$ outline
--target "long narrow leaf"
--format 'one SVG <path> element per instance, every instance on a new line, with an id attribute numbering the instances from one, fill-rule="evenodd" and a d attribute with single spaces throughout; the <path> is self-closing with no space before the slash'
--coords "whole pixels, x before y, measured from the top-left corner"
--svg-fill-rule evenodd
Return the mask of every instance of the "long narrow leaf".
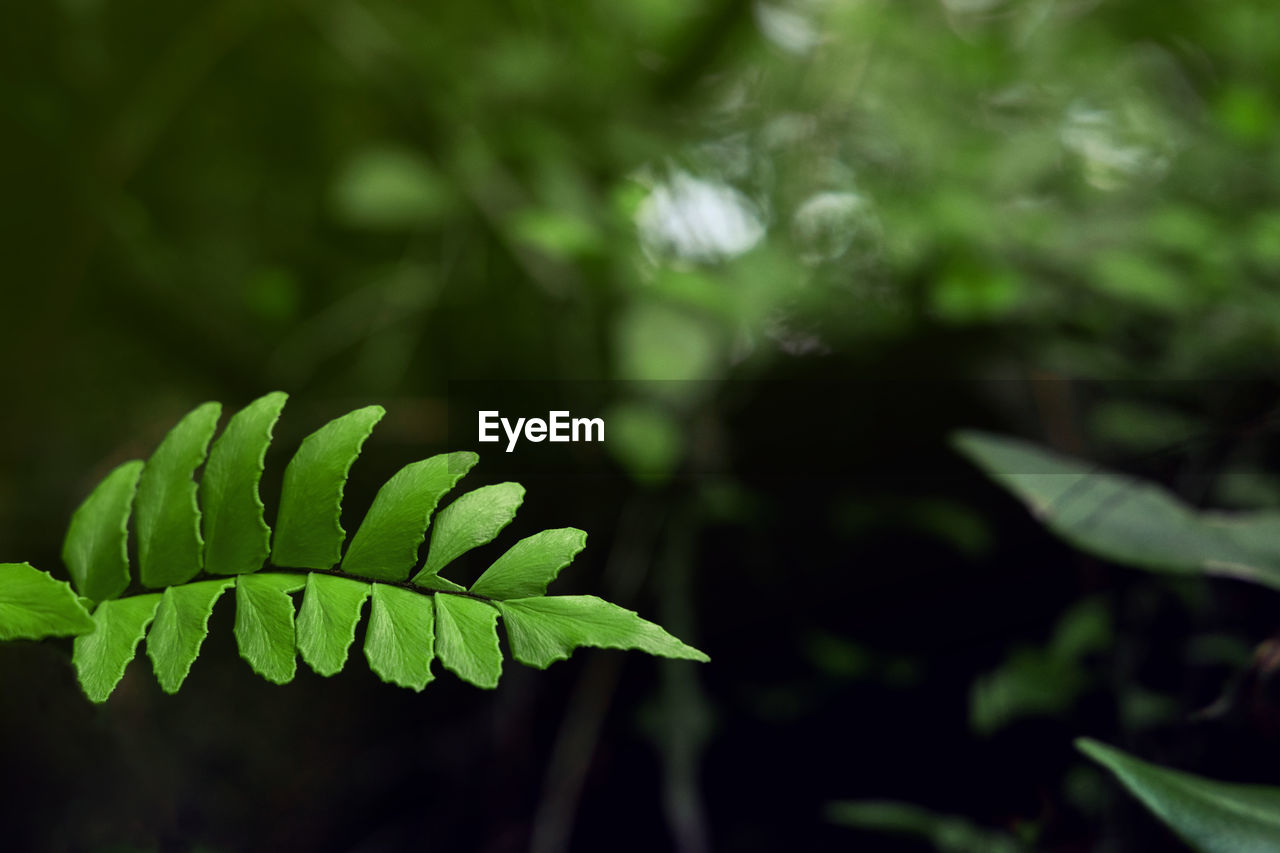
<path id="1" fill-rule="evenodd" d="M 1243 579 L 1280 589 L 1280 516 L 1273 512 L 1232 514 L 1197 512 L 1162 487 L 1129 476 L 1113 473 L 1021 440 L 966 431 L 955 438 L 957 448 L 1024 502 L 1044 525 L 1075 547 L 1115 562 L 1158 571 L 1177 573 L 1198 573 Z"/>
<path id="2" fill-rule="evenodd" d="M 1075 742 L 1082 752 L 1115 774 L 1122 784 L 1162 821 L 1169 826 L 1194 848 L 1205 853 L 1272 853 L 1280 848 L 1280 788 L 1222 782 L 1152 764 L 1091 739 L 1083 738 Z"/>

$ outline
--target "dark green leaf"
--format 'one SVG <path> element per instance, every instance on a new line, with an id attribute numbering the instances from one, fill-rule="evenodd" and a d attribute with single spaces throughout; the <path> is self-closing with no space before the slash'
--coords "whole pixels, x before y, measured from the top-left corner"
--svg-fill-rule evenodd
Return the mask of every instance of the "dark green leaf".
<path id="1" fill-rule="evenodd" d="M 1280 589 L 1280 513 L 1273 510 L 1262 510 L 1254 512 L 1203 512 L 1199 516 L 1211 545 L 1203 569 L 1208 574 L 1245 580 Z"/>
<path id="2" fill-rule="evenodd" d="M 234 579 L 227 578 L 169 587 L 162 593 L 152 627 L 147 637 L 147 653 L 161 687 L 168 693 L 176 693 L 186 678 L 207 634 L 208 622 L 215 604 L 225 591 L 234 584 Z"/>
<path id="3" fill-rule="evenodd" d="M 127 588 L 130 578 L 127 538 L 127 528 L 139 477 L 145 464 L 140 461 L 131 461 L 119 465 L 101 481 L 73 514 L 63 545 L 62 557 L 69 570 L 76 589 L 87 598 L 98 601 L 116 597 Z"/>
<path id="4" fill-rule="evenodd" d="M 0 641 L 19 639 L 40 639 L 46 637 L 78 635 L 94 630 L 94 622 L 68 583 L 58 580 L 26 563 L 0 563 Z"/>
<path id="5" fill-rule="evenodd" d="M 330 676 L 340 671 L 345 664 L 349 648 L 354 639 L 356 626 L 359 621 L 364 601 L 370 595 L 370 585 L 364 582 L 322 574 L 312 573 L 307 576 L 305 597 L 297 619 L 297 647 L 303 659 L 320 675 Z"/>
<path id="6" fill-rule="evenodd" d="M 342 563 L 342 571 L 385 580 L 402 581 L 408 578 L 418 559 L 419 548 L 438 502 L 477 462 L 479 456 L 470 452 L 457 452 L 435 456 L 406 466 L 394 475 L 379 491 L 366 517 L 354 536 Z"/>
<path id="7" fill-rule="evenodd" d="M 558 574 L 585 547 L 587 535 L 584 531 L 573 528 L 563 528 L 544 531 L 521 540 L 514 545 L 485 571 L 472 586 L 470 591 L 477 595 L 497 599 L 519 598 L 544 595 L 548 585 Z"/>
<path id="8" fill-rule="evenodd" d="M 203 542 L 200 531 L 200 515 L 193 473 L 204 459 L 221 411 L 220 403 L 210 402 L 198 407 L 184 417 L 165 437 L 149 459 L 138 482 L 135 513 L 138 538 L 139 576 L 145 586 L 156 588 L 184 583 L 199 573 L 203 564 Z"/>
<path id="9" fill-rule="evenodd" d="M 161 599 L 159 592 L 101 602 L 93 613 L 94 631 L 74 638 L 72 659 L 82 688 L 89 699 L 96 703 L 105 701 L 122 678 L 128 663 L 132 660 Z"/>
<path id="10" fill-rule="evenodd" d="M 1072 545 L 1103 558 L 1148 569 L 1180 573 L 1200 573 L 1245 579 L 1280 589 L 1280 548 L 1271 536 L 1280 530 L 1280 517 L 1273 513 L 1224 514 L 1198 513 L 1162 487 L 1124 475 L 1116 474 L 1015 439 L 968 432 L 956 436 L 957 448 L 1027 504 L 1041 522 Z"/>
<path id="11" fill-rule="evenodd" d="M 463 553 L 493 540 L 497 535 L 513 518 L 524 497 L 524 488 L 518 484 L 509 482 L 483 487 L 464 494 L 439 513 L 433 527 L 428 555 L 423 570 L 413 578 L 413 583 L 424 587 L 460 590 L 459 586 L 437 576 L 440 570 Z"/>
<path id="12" fill-rule="evenodd" d="M 386 412 L 381 406 L 368 406 L 331 421 L 304 439 L 285 471 L 271 560 L 278 566 L 320 569 L 328 569 L 338 563 L 346 534 L 340 523 L 341 502 L 349 470 L 374 427 Z"/>
<path id="13" fill-rule="evenodd" d="M 236 577 L 236 616 L 234 632 L 241 655 L 254 670 L 269 681 L 279 684 L 290 682 L 296 673 L 294 605 L 288 594 L 302 589 L 307 582 L 303 575 L 269 573 L 265 574 L 243 574 Z"/>
<path id="14" fill-rule="evenodd" d="M 641 618 L 635 613 L 593 596 L 553 596 L 510 600 L 496 603 L 504 618 L 513 657 L 523 663 L 543 669 L 554 662 L 568 658 L 574 649 L 583 646 L 622 649 L 638 649 L 657 656 L 706 662 L 710 659 L 702 652 L 681 642 L 657 625 Z"/>
<path id="15" fill-rule="evenodd" d="M 428 596 L 397 587 L 375 583 L 372 590 L 371 607 L 364 648 L 371 670 L 387 682 L 419 691 L 433 678 L 431 671 L 435 641 L 433 596 Z"/>
<path id="16" fill-rule="evenodd" d="M 502 656 L 496 629 L 498 611 L 485 602 L 459 595 L 444 593 L 434 595 L 436 605 L 435 650 L 443 665 L 464 680 L 484 689 L 496 687 L 501 674 Z"/>
<path id="17" fill-rule="evenodd" d="M 1075 742 L 1081 751 L 1108 769 L 1149 809 L 1193 847 L 1205 853 L 1275 853 L 1280 837 L 1280 788 L 1222 782 L 1163 767 L 1140 760 L 1119 750 L 1083 737 Z"/>
<path id="18" fill-rule="evenodd" d="M 258 491 L 273 428 L 287 400 L 287 394 L 274 392 L 255 400 L 231 418 L 223 432 L 212 446 L 200 485 L 200 498 L 203 511 L 204 551 L 204 568 L 209 573 L 226 575 L 257 571 L 264 563 L 270 551 L 270 529 L 264 519 L 264 507 Z"/>

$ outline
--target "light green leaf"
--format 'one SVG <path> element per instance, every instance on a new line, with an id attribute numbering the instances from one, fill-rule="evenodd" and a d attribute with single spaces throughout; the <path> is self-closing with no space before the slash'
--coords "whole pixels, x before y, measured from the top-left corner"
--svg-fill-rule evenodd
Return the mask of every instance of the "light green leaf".
<path id="1" fill-rule="evenodd" d="M 397 587 L 374 583 L 372 587 L 371 607 L 364 648 L 371 670 L 386 682 L 420 691 L 434 678 L 431 672 L 435 641 L 433 596 L 424 595 Z"/>
<path id="2" fill-rule="evenodd" d="M 95 627 L 92 632 L 78 636 L 74 639 L 72 661 L 85 694 L 93 702 L 100 703 L 106 700 L 122 678 L 128 663 L 132 660 L 161 599 L 159 592 L 119 599 L 104 601 L 98 605 L 92 616 Z"/>
<path id="3" fill-rule="evenodd" d="M 466 681 L 483 688 L 495 688 L 501 675 L 502 657 L 496 630 L 498 611 L 485 602 L 463 596 L 444 593 L 435 595 L 436 613 L 435 651 L 444 666 Z"/>
<path id="4" fill-rule="evenodd" d="M 438 502 L 478 461 L 478 456 L 470 451 L 438 455 L 403 467 L 380 489 L 368 513 L 353 538 L 342 563 L 342 571 L 385 580 L 400 581 L 407 579 L 418 560 L 418 551 Z"/>
<path id="5" fill-rule="evenodd" d="M 493 540 L 497 535 L 513 518 L 524 497 L 525 490 L 520 484 L 508 482 L 480 488 L 464 494 L 439 513 L 433 527 L 428 555 L 423 570 L 412 579 L 414 584 L 431 587 L 440 570 L 463 553 Z M 449 586 L 461 589 L 450 582 Z"/>
<path id="6" fill-rule="evenodd" d="M 303 659 L 321 676 L 330 676 L 340 671 L 345 664 L 349 648 L 354 639 L 356 625 L 359 621 L 364 601 L 370 595 L 370 584 L 324 574 L 312 573 L 307 576 L 305 597 L 297 619 L 297 647 Z"/>
<path id="7" fill-rule="evenodd" d="M 84 634 L 94 630 L 94 622 L 67 582 L 58 580 L 26 563 L 0 563 L 0 641 Z"/>
<path id="8" fill-rule="evenodd" d="M 73 514 L 63 545 L 62 556 L 78 592 L 94 601 L 114 598 L 127 588 L 130 578 L 127 538 L 127 527 L 139 478 L 144 466 L 143 461 L 131 461 L 122 464 L 109 473 L 95 488 Z"/>
<path id="9" fill-rule="evenodd" d="M 135 514 L 138 537 L 139 575 L 144 586 L 158 588 L 184 583 L 199 573 L 203 564 L 203 542 L 200 531 L 200 513 L 193 473 L 204 459 L 221 411 L 220 403 L 208 402 L 188 413 L 165 437 L 149 459 L 138 482 Z"/>
<path id="10" fill-rule="evenodd" d="M 234 630 L 240 654 L 258 674 L 277 684 L 285 684 L 292 680 L 296 671 L 294 605 L 289 593 L 301 590 L 306 584 L 305 576 L 279 573 L 243 574 L 236 577 L 236 617 Z"/>
<path id="11" fill-rule="evenodd" d="M 621 649 L 638 649 L 658 656 L 707 662 L 707 655 L 673 637 L 659 626 L 641 618 L 635 613 L 593 596 L 554 596 L 517 599 L 496 603 L 503 616 L 513 657 L 530 666 L 545 668 L 555 661 L 567 659 L 575 648 L 586 646 Z"/>
<path id="12" fill-rule="evenodd" d="M 264 508 L 258 490 L 273 429 L 288 397 L 283 392 L 273 392 L 255 400 L 231 418 L 223 432 L 212 446 L 201 480 L 199 494 L 203 510 L 204 564 L 206 572 L 225 575 L 256 571 L 262 567 L 270 551 L 270 529 L 264 518 Z"/>
<path id="13" fill-rule="evenodd" d="M 1076 740 L 1077 748 L 1115 774 L 1122 784 L 1162 821 L 1174 830 L 1192 847 L 1205 853 L 1274 853 L 1280 834 L 1280 788 L 1222 782 L 1163 767 L 1140 760 L 1124 752 L 1088 738 Z"/>
<path id="14" fill-rule="evenodd" d="M 186 678 L 208 632 L 208 622 L 215 604 L 225 591 L 234 584 L 234 579 L 228 578 L 169 587 L 162 593 L 152 627 L 147 637 L 147 653 L 161 687 L 168 693 L 176 693 Z"/>
<path id="15" fill-rule="evenodd" d="M 377 405 L 360 409 L 333 420 L 304 439 L 285 471 L 271 559 L 278 566 L 320 569 L 328 569 L 338 563 L 346 534 L 340 523 L 341 502 L 349 470 L 374 427 L 386 412 Z"/>
<path id="16" fill-rule="evenodd" d="M 1197 573 L 1245 579 L 1280 589 L 1280 547 L 1272 536 L 1280 530 L 1280 515 L 1269 512 L 1232 514 L 1196 512 L 1164 488 L 1128 476 L 1116 474 L 1020 440 L 967 431 L 956 436 L 956 446 L 991 477 L 1019 497 L 1046 526 L 1074 546 L 1105 559 L 1148 569 L 1178 573 Z"/>
<path id="17" fill-rule="evenodd" d="M 495 599 L 519 598 L 544 595 L 548 584 L 555 579 L 559 572 L 585 547 L 587 535 L 584 531 L 573 528 L 562 528 L 543 531 L 521 540 L 514 545 L 485 571 L 472 586 L 470 591 L 474 594 Z"/>

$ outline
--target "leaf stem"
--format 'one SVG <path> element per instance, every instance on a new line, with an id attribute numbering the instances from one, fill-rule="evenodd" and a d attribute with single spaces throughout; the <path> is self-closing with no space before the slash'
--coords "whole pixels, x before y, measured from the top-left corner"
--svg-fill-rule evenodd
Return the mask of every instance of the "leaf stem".
<path id="1" fill-rule="evenodd" d="M 407 580 L 399 581 L 371 577 L 345 572 L 335 569 L 309 569 L 272 566 L 268 565 L 257 571 L 230 575 L 212 574 L 202 571 L 196 576 L 182 584 L 174 584 L 169 586 L 182 586 L 201 581 L 234 579 L 243 574 L 288 574 L 307 575 L 315 573 L 328 575 L 371 584 L 376 583 L 399 587 L 418 594 L 429 596 L 437 594 L 454 595 L 491 603 L 498 600 L 464 590 L 437 590 L 418 586 Z M 155 589 L 147 589 L 133 594 L 138 595 L 161 592 L 171 587 L 167 586 Z M 133 595 L 126 595 L 117 597 L 123 599 L 133 597 Z"/>
<path id="2" fill-rule="evenodd" d="M 335 569 L 303 569 L 272 566 L 259 571 L 264 573 L 305 574 L 319 573 L 373 584 L 377 583 L 394 586 L 424 595 L 444 594 L 465 597 L 487 602 L 491 602 L 496 600 L 464 590 L 437 590 L 418 586 L 407 580 L 403 581 L 397 581 L 370 577 L 346 572 Z"/>

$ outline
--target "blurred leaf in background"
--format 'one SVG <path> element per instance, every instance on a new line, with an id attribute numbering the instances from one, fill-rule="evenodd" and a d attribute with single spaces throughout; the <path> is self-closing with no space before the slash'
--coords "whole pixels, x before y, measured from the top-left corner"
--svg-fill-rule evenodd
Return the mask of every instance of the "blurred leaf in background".
<path id="1" fill-rule="evenodd" d="M 996 669 L 982 676 L 971 688 L 969 718 L 970 724 L 978 735 L 989 735 L 1021 717 L 1037 715 L 1052 715 L 1064 713 L 1095 680 L 1087 665 L 1085 658 L 1107 652 L 1114 642 L 1110 615 L 1104 602 L 1097 599 L 1087 599 L 1077 603 L 1060 618 L 1048 643 L 1042 648 L 1026 647 L 1014 649 L 1006 660 Z"/>

